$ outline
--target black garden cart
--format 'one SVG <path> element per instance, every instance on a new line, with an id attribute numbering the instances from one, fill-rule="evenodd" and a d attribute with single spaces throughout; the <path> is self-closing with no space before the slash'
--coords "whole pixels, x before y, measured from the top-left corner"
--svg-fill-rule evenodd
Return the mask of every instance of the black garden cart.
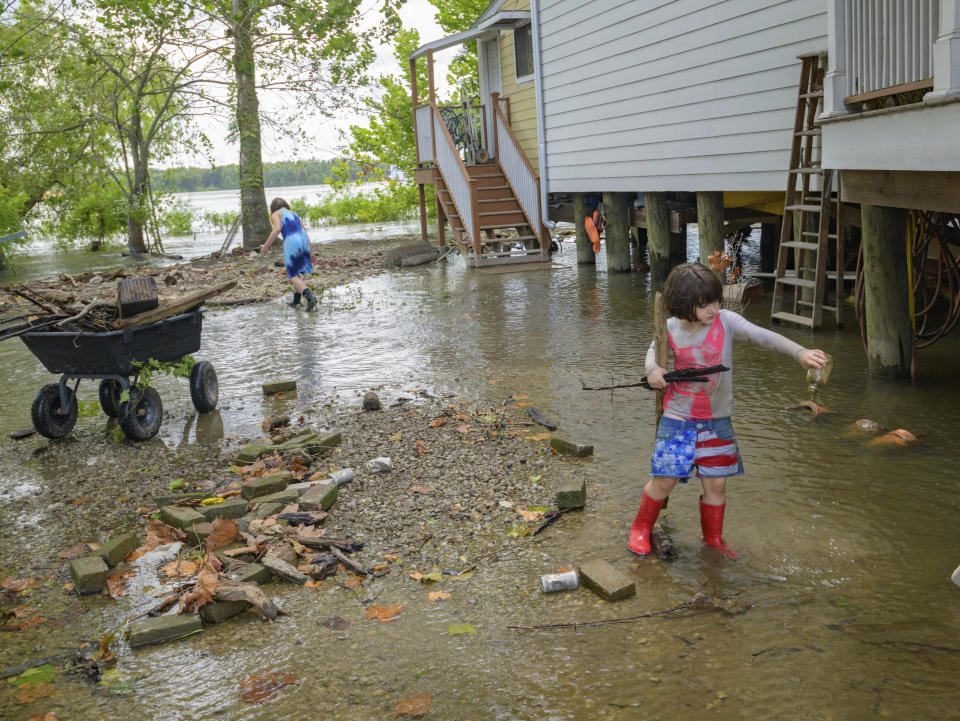
<path id="1" fill-rule="evenodd" d="M 153 387 L 136 383 L 141 370 L 151 359 L 161 363 L 178 361 L 200 348 L 203 314 L 199 306 L 176 315 L 145 324 L 104 332 L 36 330 L 19 335 L 31 351 L 50 372 L 61 374 L 59 382 L 46 385 L 37 393 L 32 405 L 32 422 L 37 431 L 48 438 L 63 437 L 72 430 L 78 415 L 77 389 L 82 379 L 98 379 L 100 406 L 106 415 L 117 418 L 125 435 L 132 440 L 143 441 L 156 435 L 161 425 L 163 412 L 161 398 Z M 214 410 L 218 401 L 218 382 L 214 366 L 205 360 L 194 363 L 189 378 L 191 398 L 196 409 L 202 413 Z M 120 400 L 124 391 L 129 391 L 129 400 Z"/>

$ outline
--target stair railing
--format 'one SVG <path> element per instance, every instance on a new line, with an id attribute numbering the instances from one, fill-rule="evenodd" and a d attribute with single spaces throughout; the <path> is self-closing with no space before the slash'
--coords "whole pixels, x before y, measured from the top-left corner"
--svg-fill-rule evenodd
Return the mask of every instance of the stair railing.
<path id="1" fill-rule="evenodd" d="M 515 196 L 541 249 L 547 248 L 549 242 L 541 219 L 540 204 L 540 183 L 539 178 L 514 135 L 500 104 L 494 98 L 494 124 L 495 158 Z"/>
<path id="2" fill-rule="evenodd" d="M 475 188 L 476 180 L 471 178 L 435 102 L 432 102 L 433 130 L 433 150 L 435 166 L 440 173 L 459 215 L 463 228 L 468 234 L 475 253 L 479 255 L 481 251 L 479 225 L 479 215 Z"/>

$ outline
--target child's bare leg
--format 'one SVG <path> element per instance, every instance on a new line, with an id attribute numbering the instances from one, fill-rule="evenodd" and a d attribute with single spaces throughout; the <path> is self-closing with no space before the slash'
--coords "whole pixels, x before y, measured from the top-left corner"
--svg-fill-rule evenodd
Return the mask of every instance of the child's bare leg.
<path id="1" fill-rule="evenodd" d="M 726 478 L 713 478 L 703 477 L 701 481 L 703 488 L 703 502 L 708 505 L 721 506 L 725 504 L 725 490 Z"/>
<path id="2" fill-rule="evenodd" d="M 659 501 L 665 499 L 678 483 L 678 478 L 653 476 L 644 489 L 644 493 L 651 498 Z"/>
<path id="3" fill-rule="evenodd" d="M 299 275 L 292 278 L 291 277 L 291 281 L 294 291 L 302 294 L 306 286 L 305 282 L 301 278 Z"/>

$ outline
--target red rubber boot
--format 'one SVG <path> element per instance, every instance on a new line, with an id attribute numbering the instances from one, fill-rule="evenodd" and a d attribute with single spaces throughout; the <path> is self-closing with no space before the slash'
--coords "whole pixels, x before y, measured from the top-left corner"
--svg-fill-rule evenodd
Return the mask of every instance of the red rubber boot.
<path id="1" fill-rule="evenodd" d="M 739 557 L 738 552 L 723 541 L 722 536 L 725 505 L 706 505 L 700 496 L 699 502 L 703 540 L 707 544 L 717 548 L 726 558 L 735 559 Z"/>
<path id="2" fill-rule="evenodd" d="M 628 550 L 640 556 L 649 554 L 651 550 L 650 535 L 652 528 L 658 517 L 664 502 L 663 500 L 655 500 L 643 492 L 640 507 L 630 529 L 628 539 Z"/>

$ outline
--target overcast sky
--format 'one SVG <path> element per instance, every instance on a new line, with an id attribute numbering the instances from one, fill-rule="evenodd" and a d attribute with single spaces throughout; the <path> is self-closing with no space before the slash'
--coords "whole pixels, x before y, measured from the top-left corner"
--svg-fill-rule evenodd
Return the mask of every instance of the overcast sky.
<path id="1" fill-rule="evenodd" d="M 337 149 L 340 144 L 340 132 L 352 125 L 365 124 L 365 119 L 358 114 L 344 112 L 333 118 L 316 120 L 305 143 L 297 144 L 279 135 L 267 126 L 263 127 L 262 145 L 264 162 L 300 159 L 328 159 L 337 155 Z M 408 0 L 400 11 L 404 27 L 418 29 L 422 43 L 441 38 L 446 34 L 434 20 L 435 8 L 426 0 Z M 219 123 L 205 128 L 213 144 L 213 161 L 218 165 L 238 163 L 238 145 L 226 141 L 226 128 Z M 281 117 L 292 111 L 289 107 L 290 97 L 262 92 L 259 97 L 262 111 Z M 395 74 L 398 70 L 392 47 L 383 46 L 379 51 L 372 75 Z M 438 54 L 435 72 L 439 85 L 446 74 L 446 66 L 456 50 L 451 49 Z M 207 162 L 201 155 L 179 157 L 163 166 L 208 166 Z"/>

